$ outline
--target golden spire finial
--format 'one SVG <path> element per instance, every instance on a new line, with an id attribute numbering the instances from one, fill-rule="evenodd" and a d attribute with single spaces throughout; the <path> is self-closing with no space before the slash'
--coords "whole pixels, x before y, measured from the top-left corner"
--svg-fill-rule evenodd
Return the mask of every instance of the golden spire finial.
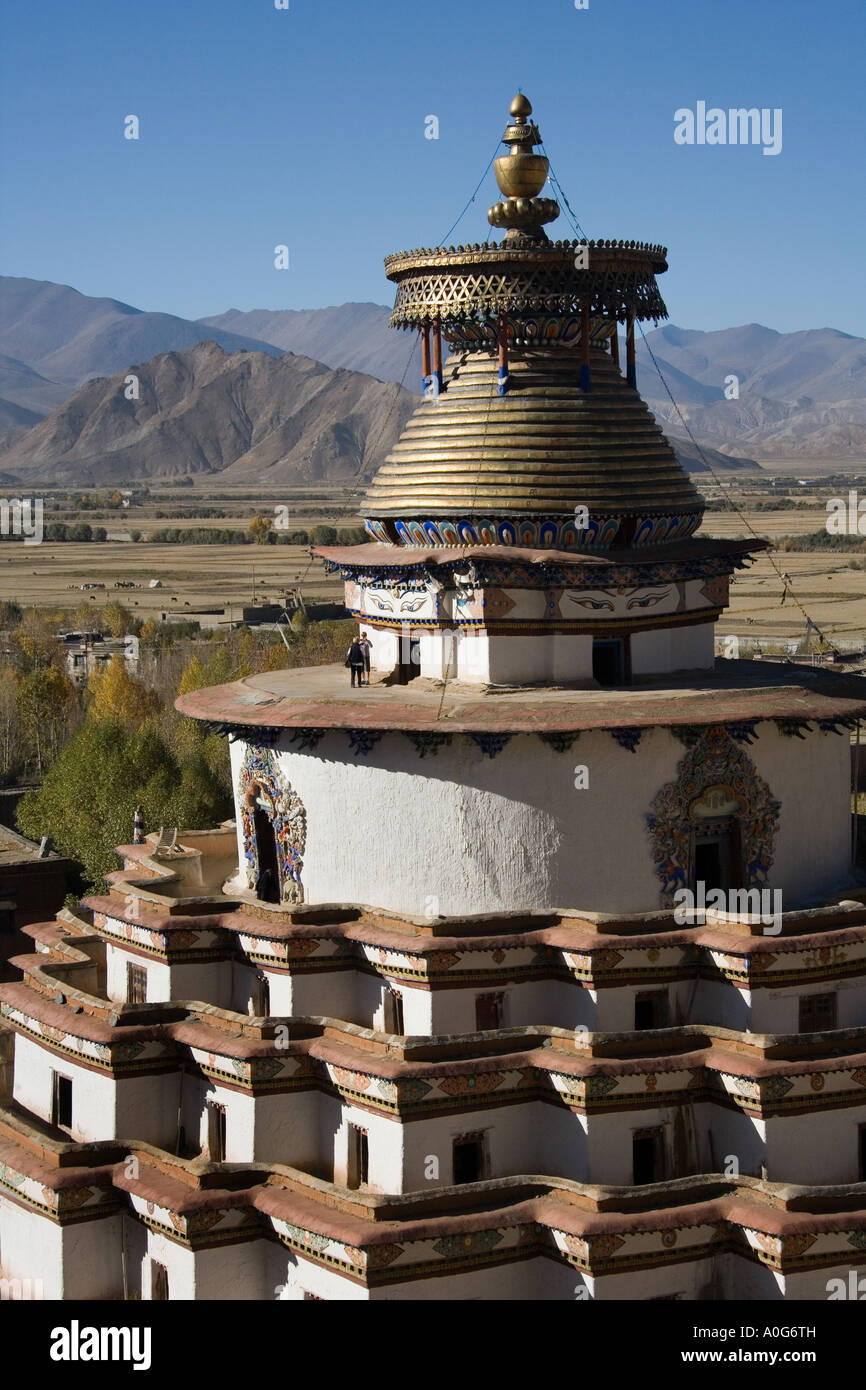
<path id="1" fill-rule="evenodd" d="M 536 125 L 528 120 L 533 108 L 528 98 L 520 91 L 512 101 L 510 107 L 511 122 L 506 128 L 502 142 L 510 147 L 508 154 L 497 157 L 494 163 L 495 176 L 504 199 L 489 209 L 488 219 L 492 226 L 509 228 L 506 240 L 522 235 L 538 240 L 546 240 L 542 225 L 553 220 L 559 215 L 559 206 L 553 199 L 537 197 L 547 179 L 550 164 L 544 155 L 534 153 L 534 147 L 542 142 Z"/>

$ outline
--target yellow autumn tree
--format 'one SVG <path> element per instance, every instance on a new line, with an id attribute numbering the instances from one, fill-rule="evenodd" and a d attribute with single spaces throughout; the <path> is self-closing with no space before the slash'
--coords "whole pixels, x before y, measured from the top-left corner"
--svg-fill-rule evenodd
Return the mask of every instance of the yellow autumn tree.
<path id="1" fill-rule="evenodd" d="M 60 659 L 60 650 L 55 629 L 37 610 L 28 610 L 10 636 L 10 651 L 16 659 L 16 664 L 24 672 L 58 663 Z"/>
<path id="2" fill-rule="evenodd" d="M 103 606 L 98 615 L 101 626 L 107 629 L 114 638 L 124 636 L 128 630 L 131 620 L 128 610 L 121 604 L 115 600 L 111 600 Z"/>
<path id="3" fill-rule="evenodd" d="M 208 683 L 205 668 L 199 657 L 195 654 L 184 669 L 178 687 L 178 695 L 182 696 L 201 688 Z"/>
<path id="4" fill-rule="evenodd" d="M 247 529 L 247 533 L 253 542 L 260 544 L 266 543 L 272 524 L 270 519 L 258 514 L 250 522 Z"/>
<path id="5" fill-rule="evenodd" d="M 143 682 L 128 672 L 122 654 L 116 653 L 112 658 L 108 668 L 104 673 L 94 672 L 88 683 L 91 700 L 89 712 L 96 721 L 112 720 L 129 727 L 139 727 L 145 720 L 161 711 L 161 702 L 157 693 L 145 686 Z"/>

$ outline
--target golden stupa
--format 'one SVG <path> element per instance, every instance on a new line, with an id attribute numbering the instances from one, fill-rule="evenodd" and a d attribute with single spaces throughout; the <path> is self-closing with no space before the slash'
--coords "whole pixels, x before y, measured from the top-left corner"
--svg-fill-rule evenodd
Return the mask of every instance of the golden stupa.
<path id="1" fill-rule="evenodd" d="M 555 200 L 538 196 L 548 177 L 548 158 L 534 151 L 541 139 L 527 97 L 517 94 L 502 142 L 510 148 L 493 163 L 502 199 L 488 211 L 490 224 L 507 229 L 502 243 L 401 252 L 386 259 L 386 273 L 398 285 L 392 325 L 422 331 L 428 392 L 370 485 L 361 511 L 375 540 L 413 545 L 492 543 L 583 549 L 659 544 L 690 535 L 700 523 L 703 503 L 634 385 L 634 321 L 668 317 L 654 277 L 667 268 L 665 247 L 630 242 L 550 240 L 544 229 L 561 211 Z M 618 324 L 626 325 L 627 373 L 619 367 Z M 452 351 L 442 369 L 441 338 Z M 430 335 L 436 360 L 430 367 Z"/>

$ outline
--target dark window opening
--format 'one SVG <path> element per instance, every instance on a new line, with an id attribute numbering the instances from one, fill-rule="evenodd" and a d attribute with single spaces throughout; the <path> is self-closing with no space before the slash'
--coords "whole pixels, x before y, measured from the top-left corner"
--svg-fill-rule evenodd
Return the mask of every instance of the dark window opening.
<path id="1" fill-rule="evenodd" d="M 72 1122 L 72 1079 L 53 1071 L 52 1100 L 52 1122 L 55 1126 L 63 1128 L 71 1128 Z"/>
<path id="2" fill-rule="evenodd" d="M 261 806 L 256 805 L 254 815 L 254 824 L 259 870 L 256 891 L 257 896 L 262 902 L 278 903 L 280 899 L 279 870 L 275 832 L 269 815 Z"/>
<path id="3" fill-rule="evenodd" d="M 168 1282 L 168 1272 L 166 1266 L 151 1259 L 151 1301 L 169 1301 Z"/>
<path id="4" fill-rule="evenodd" d="M 664 1181 L 664 1159 L 663 1134 L 660 1129 L 638 1132 L 633 1135 L 633 1181 L 635 1185 L 640 1185 Z"/>
<path id="5" fill-rule="evenodd" d="M 366 1131 L 356 1125 L 348 1124 L 348 1148 L 347 1187 L 354 1190 L 367 1184 L 369 1179 L 369 1154 L 368 1135 Z"/>
<path id="6" fill-rule="evenodd" d="M 859 1152 L 858 1156 L 859 1166 L 859 1182 L 866 1182 L 866 1125 L 859 1126 Z"/>
<path id="7" fill-rule="evenodd" d="M 834 992 L 801 996 L 799 1000 L 799 1032 L 810 1033 L 830 1031 L 837 1029 L 837 998 Z"/>
<path id="8" fill-rule="evenodd" d="M 221 1162 L 225 1161 L 226 1145 L 226 1114 L 224 1106 L 209 1101 L 207 1105 L 208 1139 L 208 1154 L 211 1162 Z"/>
<path id="9" fill-rule="evenodd" d="M 635 995 L 635 1019 L 634 1026 L 636 1030 L 666 1028 L 669 1024 L 669 1005 L 668 994 L 666 990 L 642 992 Z"/>
<path id="10" fill-rule="evenodd" d="M 619 639 L 594 639 L 592 652 L 593 677 L 601 686 L 623 686 L 628 680 L 623 640 Z"/>
<path id="11" fill-rule="evenodd" d="M 480 1181 L 484 1175 L 484 1134 L 470 1134 L 458 1137 L 453 1142 L 452 1158 L 453 1166 L 453 1183 L 457 1185 Z"/>
<path id="12" fill-rule="evenodd" d="M 147 971 L 144 967 L 130 963 L 127 963 L 127 1002 L 132 1003 L 143 1003 L 147 1001 Z"/>
<path id="13" fill-rule="evenodd" d="M 387 986 L 384 991 L 384 1031 L 390 1034 L 403 1035 L 404 1031 L 403 1004 L 402 994 Z"/>
<path id="14" fill-rule="evenodd" d="M 476 1031 L 488 1031 L 501 1029 L 503 1023 L 504 997 L 503 993 L 485 993 L 477 996 L 475 1001 Z"/>

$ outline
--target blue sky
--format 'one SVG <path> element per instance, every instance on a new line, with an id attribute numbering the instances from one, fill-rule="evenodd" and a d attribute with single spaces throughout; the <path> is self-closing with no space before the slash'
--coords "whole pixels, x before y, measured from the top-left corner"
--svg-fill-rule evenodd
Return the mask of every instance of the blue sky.
<path id="1" fill-rule="evenodd" d="M 859 0 L 727 0 L 591 0 L 583 11 L 570 0 L 296 0 L 278 11 L 273 0 L 2 0 L 2 213 L 0 269 L 192 318 L 236 308 L 312 308 L 354 300 L 391 301 L 381 259 L 391 250 L 436 244 L 450 228 L 495 150 L 516 88 L 528 92 L 553 166 L 588 236 L 655 240 L 669 246 L 671 267 L 660 283 L 674 323 L 710 330 L 755 321 L 783 331 L 828 326 L 866 336 L 866 277 L 863 272 L 864 63 L 866 12 Z M 709 106 L 783 108 L 783 148 L 774 158 L 755 146 L 680 146 L 673 141 L 674 111 L 702 101 Z M 484 240 L 487 208 L 497 196 L 492 172 L 450 241 Z M 140 117 L 140 141 L 123 139 L 124 116 Z M 273 268 L 276 244 L 290 247 L 290 269 Z M 439 118 L 439 140 L 423 136 L 428 114 Z M 553 235 L 571 235 L 562 218 Z"/>

